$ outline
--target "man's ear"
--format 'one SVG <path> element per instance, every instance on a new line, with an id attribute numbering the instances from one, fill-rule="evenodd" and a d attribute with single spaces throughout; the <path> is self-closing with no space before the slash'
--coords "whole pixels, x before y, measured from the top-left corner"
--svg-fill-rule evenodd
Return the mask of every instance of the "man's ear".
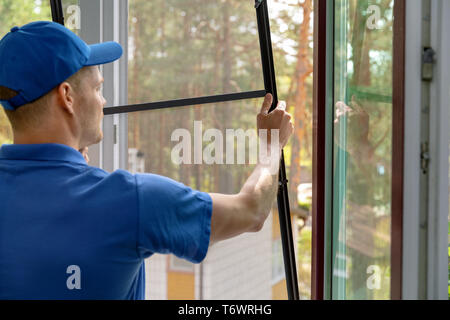
<path id="1" fill-rule="evenodd" d="M 73 88 L 70 83 L 66 82 L 62 82 L 56 89 L 56 93 L 59 105 L 72 115 L 76 114 L 75 113 L 74 106 L 75 96 L 75 92 Z"/>

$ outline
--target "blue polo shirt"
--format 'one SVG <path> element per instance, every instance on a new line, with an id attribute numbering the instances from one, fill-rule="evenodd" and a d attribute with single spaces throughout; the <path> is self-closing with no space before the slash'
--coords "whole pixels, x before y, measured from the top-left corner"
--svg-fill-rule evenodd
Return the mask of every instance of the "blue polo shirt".
<path id="1" fill-rule="evenodd" d="M 32 145 L 3 145 L 0 149 L 0 299 L 145 299 L 144 259 L 155 253 L 170 253 L 195 263 L 202 262 L 209 247 L 212 201 L 209 194 L 197 191 L 168 178 L 152 174 L 132 174 L 121 169 L 111 173 L 88 165 L 82 155 L 71 147 L 60 144 L 36 144 Z"/>

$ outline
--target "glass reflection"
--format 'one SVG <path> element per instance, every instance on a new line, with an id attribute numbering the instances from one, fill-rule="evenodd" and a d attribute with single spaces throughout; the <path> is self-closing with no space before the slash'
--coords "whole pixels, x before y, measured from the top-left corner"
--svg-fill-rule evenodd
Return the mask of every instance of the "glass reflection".
<path id="1" fill-rule="evenodd" d="M 392 43 L 393 1 L 340 0 L 335 2 L 335 80 L 334 161 L 333 257 L 333 272 L 332 295 L 334 299 L 390 299 L 390 289 L 391 164 L 392 112 Z"/>

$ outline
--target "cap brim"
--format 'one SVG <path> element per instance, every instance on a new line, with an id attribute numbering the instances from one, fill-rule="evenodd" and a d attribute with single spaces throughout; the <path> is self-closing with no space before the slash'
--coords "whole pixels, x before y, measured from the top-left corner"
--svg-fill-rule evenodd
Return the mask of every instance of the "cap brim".
<path id="1" fill-rule="evenodd" d="M 95 44 L 89 46 L 91 50 L 90 56 L 87 61 L 84 65 L 89 66 L 100 65 L 112 62 L 118 59 L 122 56 L 123 52 L 122 46 L 116 42 L 106 42 L 104 43 Z"/>

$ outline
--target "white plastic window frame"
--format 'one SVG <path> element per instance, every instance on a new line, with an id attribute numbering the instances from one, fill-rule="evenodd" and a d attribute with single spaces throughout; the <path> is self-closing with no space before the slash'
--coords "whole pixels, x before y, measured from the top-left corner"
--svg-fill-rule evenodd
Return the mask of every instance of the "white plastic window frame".
<path id="1" fill-rule="evenodd" d="M 426 277 L 427 287 L 426 299 L 448 299 L 448 264 L 448 222 L 448 216 L 449 128 L 450 74 L 445 71 L 450 69 L 450 61 L 447 56 L 450 49 L 450 40 L 444 32 L 450 28 L 450 2 L 446 0 L 432 1 L 432 13 L 431 17 L 432 25 L 432 46 L 436 53 L 436 64 L 434 68 L 434 79 L 431 85 L 431 105 L 435 107 L 430 109 L 430 177 L 428 195 L 429 200 L 428 215 L 428 233 L 427 256 L 421 256 L 419 252 L 420 242 L 419 238 L 420 226 L 420 146 L 421 142 L 420 133 L 421 111 L 421 59 L 422 45 L 420 36 L 422 25 L 417 21 L 422 21 L 422 10 L 421 3 L 407 3 L 406 10 L 406 29 L 405 122 L 404 203 L 403 224 L 402 291 L 402 298 L 408 300 L 415 300 L 424 295 L 419 289 L 419 261 L 423 259 L 427 260 L 427 273 Z"/>
<path id="2" fill-rule="evenodd" d="M 449 133 L 450 81 L 450 62 L 448 56 L 450 49 L 450 40 L 447 33 L 450 28 L 450 1 L 446 0 L 432 1 L 432 38 L 431 36 L 432 46 L 436 50 L 435 81 L 431 83 L 431 98 L 430 105 L 435 107 L 430 109 L 430 154 L 435 160 L 430 167 L 428 222 L 428 239 L 427 298 L 433 300 L 439 299 L 448 300 L 448 189 L 449 181 L 448 177 L 449 167 Z"/>
<path id="3" fill-rule="evenodd" d="M 110 41 L 115 41 L 121 44 L 124 50 L 122 58 L 112 63 L 101 66 L 100 68 L 105 81 L 103 87 L 103 94 L 107 102 L 106 108 L 118 105 L 126 105 L 128 100 L 128 0 L 100 0 L 96 1 L 88 0 L 79 0 L 81 18 L 80 25 L 80 36 L 89 44 Z M 110 172 L 120 169 L 128 170 L 128 114 L 114 114 L 116 115 L 105 116 L 102 125 L 104 139 L 100 143 L 89 147 L 90 165 L 98 167 Z"/>

